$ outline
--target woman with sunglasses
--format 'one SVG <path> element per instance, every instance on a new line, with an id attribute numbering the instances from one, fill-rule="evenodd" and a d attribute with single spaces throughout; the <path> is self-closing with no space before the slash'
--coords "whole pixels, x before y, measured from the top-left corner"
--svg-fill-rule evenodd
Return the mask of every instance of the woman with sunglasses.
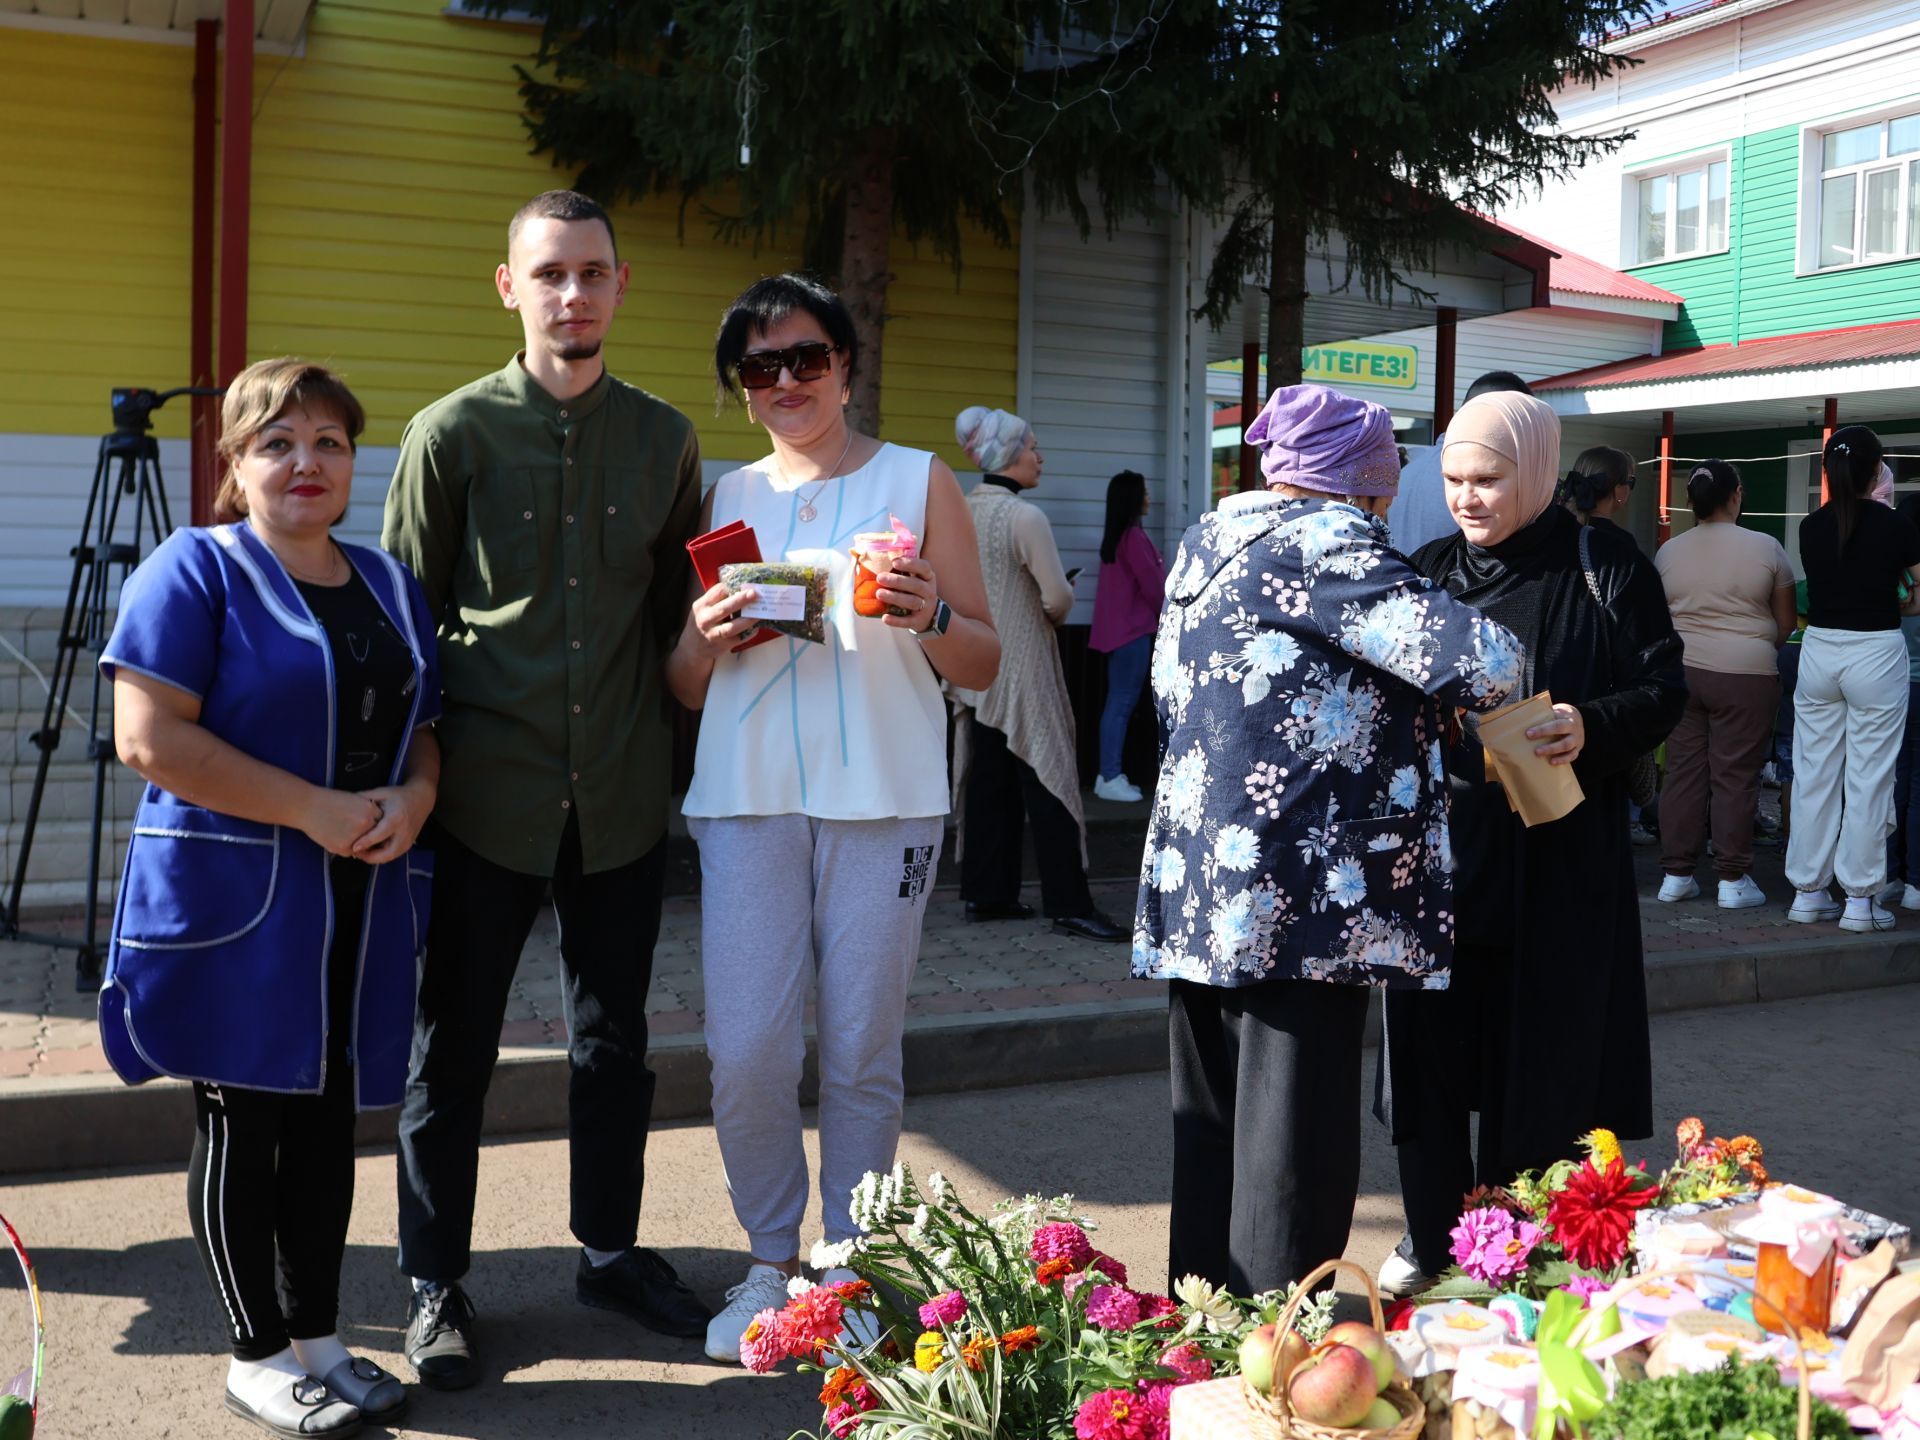
<path id="1" fill-rule="evenodd" d="M 736 1216 L 746 1233 L 751 1265 L 708 1330 L 708 1355 L 737 1362 L 743 1333 L 758 1311 L 782 1306 L 797 1269 L 809 1183 L 799 1103 L 808 989 L 816 989 L 822 1225 L 828 1247 L 854 1239 L 848 1196 L 865 1172 L 891 1168 L 902 1118 L 901 1036 L 910 981 L 948 804 L 942 679 L 974 689 L 990 685 L 1000 661 L 968 508 L 950 468 L 936 457 L 856 432 L 844 414 L 860 352 L 852 318 L 837 295 L 802 275 L 761 279 L 729 306 L 716 337 L 715 368 L 722 402 L 743 400 L 773 447 L 764 459 L 722 475 L 707 498 L 702 531 L 741 521 L 753 528 L 764 559 L 825 568 L 829 580 L 824 644 L 787 637 L 737 650 L 759 624 L 742 613 L 759 596 L 718 585 L 696 596 L 667 673 L 676 697 L 703 715 L 692 783 L 682 808 L 701 852 L 704 991 L 715 1125 Z M 863 532 L 887 531 L 896 519 L 919 538 L 917 557 L 896 561 L 877 593 L 888 614 L 857 614 L 850 543 Z M 854 1278 L 828 1266 L 827 1284 Z"/>

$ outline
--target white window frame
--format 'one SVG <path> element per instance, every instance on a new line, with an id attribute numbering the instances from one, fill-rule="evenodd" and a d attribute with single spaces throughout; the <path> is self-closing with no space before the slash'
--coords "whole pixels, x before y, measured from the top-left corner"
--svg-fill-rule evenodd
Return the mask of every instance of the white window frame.
<path id="1" fill-rule="evenodd" d="M 1628 168 L 1623 177 L 1621 255 L 1628 257 L 1623 268 L 1635 268 L 1728 253 L 1731 249 L 1735 222 L 1735 178 L 1731 161 L 1731 147 L 1723 145 L 1677 158 Z M 1684 251 L 1673 251 L 1679 176 L 1691 173 L 1701 174 L 1701 232 L 1704 240 L 1709 227 L 1707 218 L 1710 193 L 1710 168 L 1716 164 L 1726 166 L 1728 183 L 1726 233 L 1721 243 Z M 1641 230 L 1640 193 L 1643 182 L 1660 178 L 1668 180 L 1667 251 L 1663 255 L 1642 257 L 1639 251 Z"/>
<path id="2" fill-rule="evenodd" d="M 1911 98 L 1873 111 L 1826 120 L 1802 128 L 1796 275 L 1829 274 L 1920 259 L 1920 224 L 1912 224 L 1914 167 L 1920 160 L 1920 150 L 1888 156 L 1889 122 L 1920 115 L 1920 103 Z M 1899 252 L 1860 258 L 1866 222 L 1865 190 L 1868 173 L 1893 168 L 1900 183 L 1896 203 L 1898 223 L 1906 236 Z M 1821 197 L 1824 181 L 1850 175 L 1855 176 L 1854 259 L 1839 264 L 1821 265 Z M 1828 170 L 1824 168 L 1824 142 L 1828 135 L 1874 124 L 1881 128 L 1880 152 L 1877 158 Z"/>

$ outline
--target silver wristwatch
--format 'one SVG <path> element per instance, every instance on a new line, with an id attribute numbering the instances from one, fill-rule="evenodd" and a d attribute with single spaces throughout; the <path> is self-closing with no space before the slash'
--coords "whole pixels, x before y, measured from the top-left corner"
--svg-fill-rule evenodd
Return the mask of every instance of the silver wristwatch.
<path id="1" fill-rule="evenodd" d="M 953 611 L 944 599 L 936 599 L 933 617 L 928 627 L 924 631 L 912 632 L 923 641 L 928 635 L 944 636 L 949 629 L 953 616 Z"/>

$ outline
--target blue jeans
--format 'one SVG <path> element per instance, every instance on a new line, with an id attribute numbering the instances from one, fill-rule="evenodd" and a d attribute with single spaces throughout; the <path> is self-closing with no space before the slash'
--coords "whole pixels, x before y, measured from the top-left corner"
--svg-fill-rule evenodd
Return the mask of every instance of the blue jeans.
<path id="1" fill-rule="evenodd" d="M 1909 701 L 1903 740 L 1897 761 L 1894 794 L 1895 831 L 1888 838 L 1887 879 L 1902 882 L 1920 887 L 1920 762 L 1920 720 L 1920 682 L 1910 682 Z"/>
<path id="2" fill-rule="evenodd" d="M 1148 674 L 1154 637 L 1149 633 L 1124 644 L 1108 654 L 1107 691 L 1099 725 L 1099 775 L 1103 780 L 1123 774 L 1123 749 L 1130 720 Z"/>

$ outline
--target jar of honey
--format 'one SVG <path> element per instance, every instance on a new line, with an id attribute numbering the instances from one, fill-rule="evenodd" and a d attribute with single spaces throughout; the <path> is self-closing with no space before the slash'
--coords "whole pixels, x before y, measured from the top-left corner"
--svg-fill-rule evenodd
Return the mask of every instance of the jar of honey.
<path id="1" fill-rule="evenodd" d="M 1738 1233 L 1756 1246 L 1754 1318 L 1763 1328 L 1788 1336 L 1803 1330 L 1823 1335 L 1830 1326 L 1837 1251 L 1841 1233 L 1842 1206 L 1831 1198 L 1786 1185 L 1763 1193 L 1758 1214 L 1740 1225 Z"/>

